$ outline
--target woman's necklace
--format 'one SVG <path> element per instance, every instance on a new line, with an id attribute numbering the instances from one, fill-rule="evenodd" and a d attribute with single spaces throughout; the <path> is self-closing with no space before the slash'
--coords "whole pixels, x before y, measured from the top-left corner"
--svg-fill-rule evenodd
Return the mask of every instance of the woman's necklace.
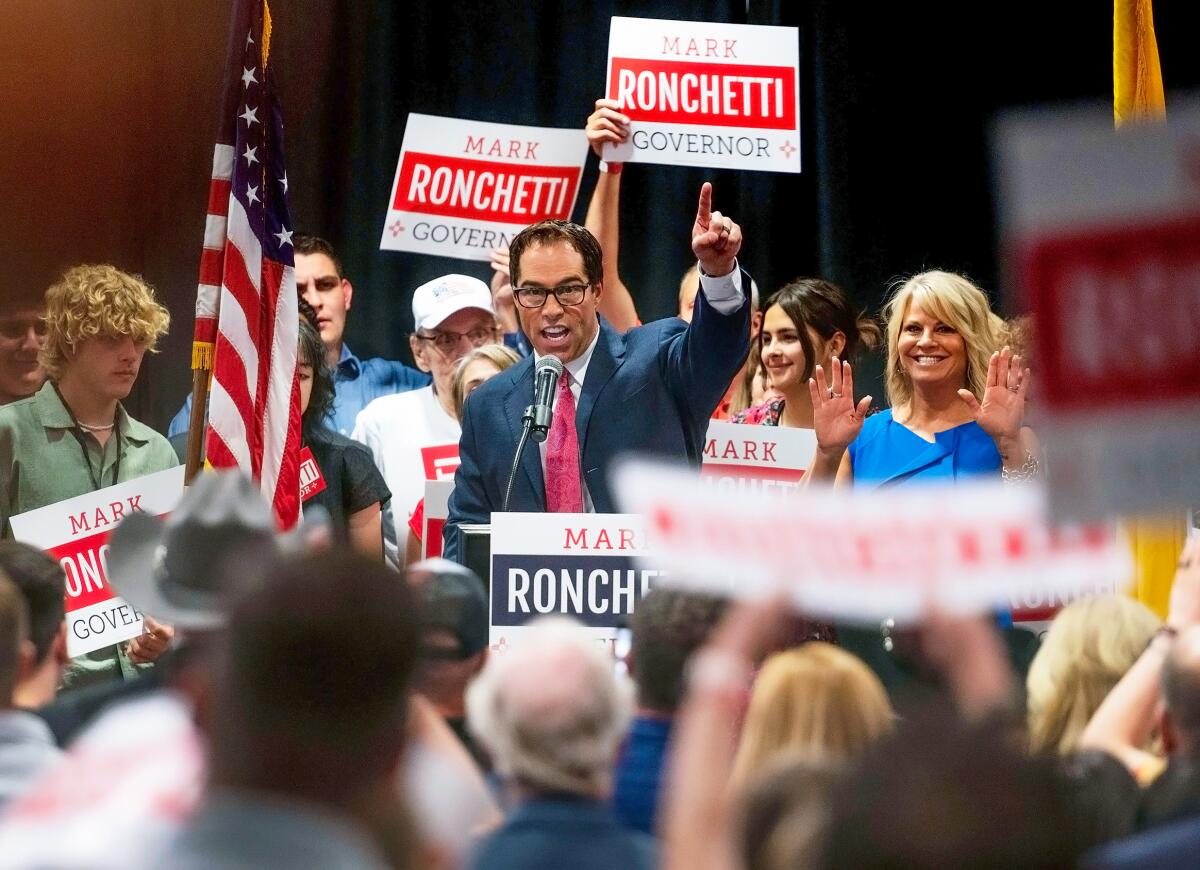
<path id="1" fill-rule="evenodd" d="M 83 421 L 77 421 L 78 426 L 83 429 L 90 432 L 106 431 L 114 429 L 115 421 L 105 425 L 94 425 L 82 422 Z"/>

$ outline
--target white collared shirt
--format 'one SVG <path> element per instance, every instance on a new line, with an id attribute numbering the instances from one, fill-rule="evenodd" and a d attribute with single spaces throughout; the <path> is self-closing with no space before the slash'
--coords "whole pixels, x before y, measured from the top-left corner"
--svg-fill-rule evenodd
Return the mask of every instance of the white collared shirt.
<path id="1" fill-rule="evenodd" d="M 737 311 L 745 302 L 740 268 L 735 259 L 733 270 L 725 276 L 709 276 L 700 269 L 699 274 L 700 288 L 708 302 L 720 313 L 727 316 Z M 570 376 L 570 388 L 578 410 L 584 379 L 599 338 L 598 327 L 592 340 L 580 356 L 569 362 L 564 363 L 564 368 Z M 581 482 L 585 512 L 594 512 L 594 506 L 584 478 Z M 545 480 L 546 466 L 547 441 L 542 441 L 539 446 L 543 476 Z M 544 355 L 534 350 L 534 369 Z M 557 403 L 558 392 L 557 385 L 552 401 L 552 407 Z M 583 473 L 581 455 L 580 464 Z"/>

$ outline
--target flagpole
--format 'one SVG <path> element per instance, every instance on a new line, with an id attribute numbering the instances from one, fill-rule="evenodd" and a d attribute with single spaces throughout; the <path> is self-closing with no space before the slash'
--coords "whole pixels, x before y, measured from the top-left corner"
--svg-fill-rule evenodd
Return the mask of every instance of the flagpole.
<path id="1" fill-rule="evenodd" d="M 184 486 L 189 485 L 202 468 L 204 439 L 206 427 L 207 407 L 211 368 L 193 368 L 192 403 L 186 450 Z"/>

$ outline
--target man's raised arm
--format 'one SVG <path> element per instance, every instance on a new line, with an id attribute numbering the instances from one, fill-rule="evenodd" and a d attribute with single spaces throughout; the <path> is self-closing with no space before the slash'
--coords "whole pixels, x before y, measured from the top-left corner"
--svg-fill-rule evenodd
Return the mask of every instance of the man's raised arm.
<path id="1" fill-rule="evenodd" d="M 600 313 L 619 331 L 623 332 L 639 324 L 640 320 L 630 291 L 622 280 L 619 271 L 619 205 L 622 163 L 607 164 L 601 159 L 600 174 L 590 200 L 584 225 L 597 239 L 603 252 L 604 292 L 599 305 Z M 601 158 L 604 142 L 623 143 L 630 134 L 630 119 L 620 112 L 618 102 L 610 99 L 598 99 L 586 125 L 586 134 L 593 151 Z"/>
<path id="2" fill-rule="evenodd" d="M 695 417 L 707 417 L 717 405 L 748 354 L 751 307 L 746 297 L 750 279 L 739 267 L 737 259 L 743 240 L 741 227 L 730 218 L 712 209 L 712 185 L 706 181 L 701 188 L 695 220 L 692 229 L 692 248 L 699 265 L 700 287 L 691 324 L 670 347 L 666 361 L 666 373 L 675 394 L 686 399 Z"/>

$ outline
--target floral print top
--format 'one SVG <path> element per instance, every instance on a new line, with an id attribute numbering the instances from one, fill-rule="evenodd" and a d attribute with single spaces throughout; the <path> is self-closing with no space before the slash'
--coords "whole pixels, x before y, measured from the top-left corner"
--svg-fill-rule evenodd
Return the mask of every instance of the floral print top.
<path id="1" fill-rule="evenodd" d="M 730 421 L 734 423 L 754 425 L 779 426 L 783 412 L 785 401 L 783 397 L 779 397 L 757 406 L 751 407 L 739 412 L 731 417 Z"/>

